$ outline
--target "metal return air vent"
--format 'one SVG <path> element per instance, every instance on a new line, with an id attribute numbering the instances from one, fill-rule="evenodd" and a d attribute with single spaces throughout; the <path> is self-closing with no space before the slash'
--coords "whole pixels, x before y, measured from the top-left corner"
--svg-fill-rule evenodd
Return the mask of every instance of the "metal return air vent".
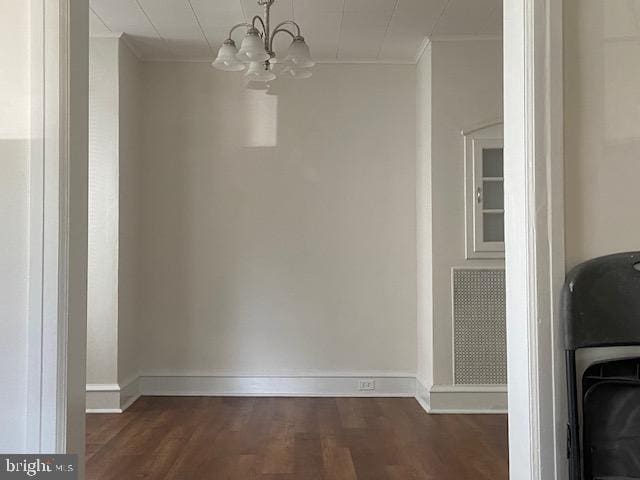
<path id="1" fill-rule="evenodd" d="M 505 274 L 503 269 L 453 269 L 454 360 L 455 383 L 463 385 L 503 385 L 507 383 L 506 340 Z"/>

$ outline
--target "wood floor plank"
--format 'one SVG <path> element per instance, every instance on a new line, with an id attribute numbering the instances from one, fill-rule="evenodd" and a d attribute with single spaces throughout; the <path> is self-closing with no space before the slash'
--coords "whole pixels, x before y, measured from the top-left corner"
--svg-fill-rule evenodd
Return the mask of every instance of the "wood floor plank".
<path id="1" fill-rule="evenodd" d="M 267 441 L 262 456 L 262 474 L 290 474 L 294 473 L 295 462 L 294 453 L 294 448 L 295 444 L 293 430 L 276 434 Z"/>
<path id="2" fill-rule="evenodd" d="M 322 479 L 323 469 L 324 469 L 323 462 L 322 446 L 320 434 L 314 432 L 308 433 L 296 433 L 294 443 L 294 471 L 302 478 L 311 480 L 316 479 Z"/>
<path id="3" fill-rule="evenodd" d="M 427 415 L 413 398 L 265 398 L 194 397 L 142 397 L 124 415 L 88 414 L 87 419 L 87 480 L 447 480 L 508 480 L 507 421 L 506 415 Z"/>
<path id="4" fill-rule="evenodd" d="M 324 478 L 327 480 L 358 480 L 349 448 L 336 446 L 332 439 L 327 439 L 322 442 L 323 468 Z"/>
<path id="5" fill-rule="evenodd" d="M 341 422 L 343 428 L 365 428 L 367 427 L 362 408 L 362 402 L 357 398 L 338 398 L 336 400 Z"/>

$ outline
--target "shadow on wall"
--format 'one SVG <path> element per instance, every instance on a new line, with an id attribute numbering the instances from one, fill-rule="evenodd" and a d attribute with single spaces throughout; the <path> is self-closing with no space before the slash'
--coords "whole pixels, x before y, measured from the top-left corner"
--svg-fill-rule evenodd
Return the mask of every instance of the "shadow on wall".
<path id="1" fill-rule="evenodd" d="M 245 140 L 244 145 L 247 147 L 273 147 L 277 146 L 278 138 L 278 95 L 262 90 L 254 90 L 246 89 L 244 93 L 244 98 L 245 128 L 244 126 Z"/>

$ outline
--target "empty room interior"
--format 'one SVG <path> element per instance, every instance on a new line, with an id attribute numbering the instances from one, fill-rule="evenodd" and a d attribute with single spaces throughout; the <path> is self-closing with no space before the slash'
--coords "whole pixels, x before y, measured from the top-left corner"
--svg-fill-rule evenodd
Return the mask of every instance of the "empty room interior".
<path id="1" fill-rule="evenodd" d="M 508 477 L 502 126 L 502 8 L 500 0 L 118 0 L 90 1 L 88 310 L 87 319 L 87 479 L 158 478 L 496 479 Z"/>
<path id="2" fill-rule="evenodd" d="M 640 0 L 288 0 L 0 0 L 0 193 L 0 478 L 103 480 L 640 480 L 640 188 Z"/>
<path id="3" fill-rule="evenodd" d="M 94 0 L 90 1 L 88 310 L 87 324 L 87 478 L 183 478 L 498 479 L 508 477 L 502 126 L 502 8 L 500 0 L 277 0 L 272 3 L 253 0 Z"/>

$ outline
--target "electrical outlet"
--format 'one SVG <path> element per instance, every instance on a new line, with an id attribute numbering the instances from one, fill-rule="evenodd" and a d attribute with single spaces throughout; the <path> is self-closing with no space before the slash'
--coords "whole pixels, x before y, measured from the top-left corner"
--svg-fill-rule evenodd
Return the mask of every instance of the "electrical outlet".
<path id="1" fill-rule="evenodd" d="M 358 387 L 360 391 L 368 391 L 375 390 L 375 380 L 371 379 L 362 379 L 358 381 L 360 382 Z"/>

